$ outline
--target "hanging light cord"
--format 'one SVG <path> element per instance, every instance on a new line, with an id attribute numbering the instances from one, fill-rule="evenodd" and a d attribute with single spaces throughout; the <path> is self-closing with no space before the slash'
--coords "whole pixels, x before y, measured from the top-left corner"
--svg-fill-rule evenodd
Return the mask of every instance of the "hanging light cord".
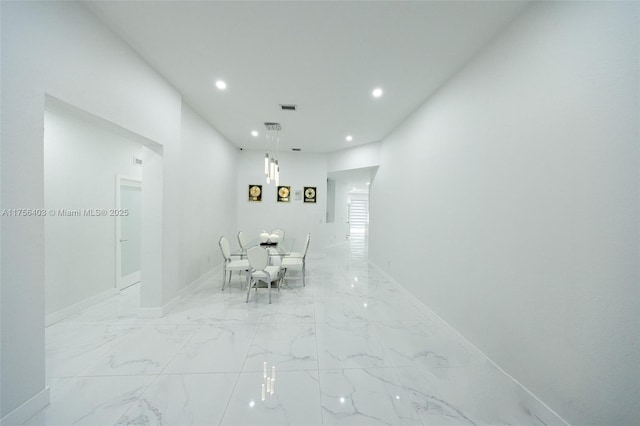
<path id="1" fill-rule="evenodd" d="M 281 130 L 281 127 L 279 123 L 265 122 L 265 126 L 267 130 L 266 137 L 265 171 L 266 183 L 268 184 L 273 180 L 277 187 L 279 184 L 279 165 L 278 156 L 280 139 L 276 132 Z"/>

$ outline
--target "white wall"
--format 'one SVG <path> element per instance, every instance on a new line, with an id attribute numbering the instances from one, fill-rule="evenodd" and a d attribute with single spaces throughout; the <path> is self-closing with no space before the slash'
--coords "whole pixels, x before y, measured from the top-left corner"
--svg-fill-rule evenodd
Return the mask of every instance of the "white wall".
<path id="1" fill-rule="evenodd" d="M 182 211 L 183 233 L 181 255 L 181 273 L 180 288 L 185 287 L 221 263 L 220 252 L 217 242 L 221 235 L 236 235 L 236 174 L 238 150 L 227 141 L 185 103 L 182 110 Z"/>
<path id="2" fill-rule="evenodd" d="M 326 212 L 326 187 L 327 185 L 326 154 L 284 153 L 279 155 L 280 171 L 280 185 L 291 185 L 292 200 L 288 203 L 278 203 L 274 183 L 266 185 L 264 173 L 264 152 L 243 150 L 239 153 L 237 188 L 238 230 L 245 231 L 250 238 L 257 238 L 261 230 L 284 229 L 287 237 L 296 238 L 296 247 L 301 250 L 307 233 L 311 231 L 312 237 L 308 252 L 323 252 L 327 243 L 324 228 Z M 317 203 L 305 203 L 301 200 L 293 200 L 293 191 L 302 190 L 304 186 L 315 186 L 317 191 Z M 249 184 L 262 184 L 263 188 L 262 202 L 248 202 L 248 188 Z M 233 245 L 237 246 L 236 234 L 226 236 Z"/>
<path id="3" fill-rule="evenodd" d="M 140 143 L 106 131 L 72 116 L 54 111 L 46 111 L 44 137 L 44 209 L 51 210 L 115 209 L 116 205 L 115 175 L 119 174 L 138 179 L 142 179 L 142 167 L 133 164 L 134 156 L 141 158 L 142 147 Z M 51 314 L 116 287 L 115 216 L 92 216 L 68 217 L 47 215 L 45 219 L 45 313 Z"/>
<path id="4" fill-rule="evenodd" d="M 160 143 L 176 142 L 179 128 L 180 96 L 174 90 L 79 4 L 67 2 L 2 2 L 1 48 L 2 60 L 2 202 L 4 208 L 42 208 L 44 204 L 43 139 L 45 93 L 50 95 Z M 33 397 L 38 403 L 46 402 L 44 354 L 44 222 L 43 218 L 2 217 L 2 232 L 1 286 L 2 290 L 2 396 L 0 414 L 4 419 L 10 414 L 16 420 L 34 406 L 14 410 Z"/>
<path id="5" fill-rule="evenodd" d="M 534 3 L 515 23 L 382 143 L 380 170 L 371 189 L 370 257 L 558 413 L 572 424 L 640 425 L 640 349 L 638 249 L 639 190 L 638 159 L 639 116 L 638 3 Z M 421 265 L 421 279 L 416 281 L 411 264 Z M 389 248 L 401 245 L 407 249 L 398 252 Z"/>
<path id="6" fill-rule="evenodd" d="M 165 175 L 164 158 L 162 154 L 162 147 L 150 144 L 145 144 L 142 151 L 143 169 L 142 205 L 141 244 L 142 257 L 141 261 L 140 314 L 145 315 L 147 310 L 151 309 L 157 312 L 159 306 L 164 306 L 163 299 L 163 281 L 167 281 L 163 271 L 164 257 L 169 255 L 164 250 L 163 228 L 166 227 L 163 207 L 165 188 Z M 179 258 L 173 259 L 177 263 Z"/>
<path id="7" fill-rule="evenodd" d="M 381 143 L 379 142 L 372 143 L 345 149 L 328 154 L 327 163 L 327 170 L 331 172 L 334 171 L 338 171 L 365 168 L 366 167 L 374 167 L 380 165 L 380 157 Z"/>
<path id="8" fill-rule="evenodd" d="M 347 191 L 351 189 L 347 185 L 347 183 L 339 179 L 335 179 L 334 210 L 335 212 L 334 221 L 326 224 L 326 229 L 325 231 L 328 245 L 330 246 L 347 242 L 346 238 L 349 232 L 348 226 L 348 202 Z"/>
<path id="9" fill-rule="evenodd" d="M 2 97 L 1 197 L 3 208 L 42 208 L 44 204 L 44 159 L 43 136 L 45 99 L 48 95 L 136 134 L 150 143 L 143 149 L 143 243 L 141 305 L 157 314 L 178 295 L 184 279 L 190 279 L 194 273 L 193 264 L 181 269 L 180 248 L 191 243 L 184 233 L 182 201 L 183 181 L 183 158 L 189 158 L 189 141 L 183 153 L 181 144 L 182 100 L 179 93 L 78 2 L 0 2 L 1 13 L 2 69 L 1 77 Z M 1 280 L 1 346 L 0 415 L 4 421 L 18 423 L 49 400 L 45 388 L 44 343 L 45 262 L 44 253 L 44 218 L 2 217 Z M 195 250 L 188 257 L 203 257 Z M 221 222 L 226 223 L 228 214 L 223 212 Z"/>

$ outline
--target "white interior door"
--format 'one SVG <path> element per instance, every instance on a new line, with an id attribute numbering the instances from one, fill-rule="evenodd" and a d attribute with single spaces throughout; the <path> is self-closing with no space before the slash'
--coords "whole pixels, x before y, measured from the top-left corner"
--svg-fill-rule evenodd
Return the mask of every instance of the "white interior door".
<path id="1" fill-rule="evenodd" d="M 117 176 L 117 184 L 116 247 L 117 283 L 120 290 L 140 281 L 141 247 L 141 220 L 142 216 L 141 201 L 141 182 L 138 180 Z"/>

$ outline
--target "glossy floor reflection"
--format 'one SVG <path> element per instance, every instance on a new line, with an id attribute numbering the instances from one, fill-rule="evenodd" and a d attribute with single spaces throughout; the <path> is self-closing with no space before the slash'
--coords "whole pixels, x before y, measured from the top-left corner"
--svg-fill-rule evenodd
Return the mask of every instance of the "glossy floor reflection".
<path id="1" fill-rule="evenodd" d="M 51 405 L 29 421 L 29 425 L 123 425 L 136 424 L 193 425 L 318 425 L 322 424 L 373 425 L 564 424 L 559 419 L 410 296 L 368 265 L 362 241 L 353 241 L 353 253 L 348 245 L 334 250 L 325 257 L 308 259 L 307 287 L 293 274 L 269 306 L 266 290 L 258 290 L 247 304 L 239 275 L 222 293 L 219 274 L 185 297 L 166 317 L 157 319 L 137 318 L 138 289 L 134 286 L 115 297 L 46 329 L 46 353 L 48 384 L 51 390 Z"/>

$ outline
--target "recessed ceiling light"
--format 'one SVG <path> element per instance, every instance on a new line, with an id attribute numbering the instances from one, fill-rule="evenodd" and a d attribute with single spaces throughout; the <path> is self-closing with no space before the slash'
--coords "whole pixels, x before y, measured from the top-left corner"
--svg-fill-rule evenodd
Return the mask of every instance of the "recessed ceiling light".
<path id="1" fill-rule="evenodd" d="M 370 182 L 365 183 L 368 185 L 370 185 Z"/>
<path id="2" fill-rule="evenodd" d="M 353 137 L 351 135 L 347 135 L 349 136 L 346 136 L 346 141 L 350 141 L 349 142 L 353 140 Z"/>
<path id="3" fill-rule="evenodd" d="M 375 88 L 372 93 L 373 96 L 377 98 L 381 96 L 382 96 L 383 92 L 381 88 Z"/>
<path id="4" fill-rule="evenodd" d="M 251 135 L 254 137 L 256 137 L 260 134 L 256 131 L 254 129 L 251 133 Z"/>
<path id="5" fill-rule="evenodd" d="M 225 82 L 221 80 L 217 80 L 215 84 L 218 89 L 222 90 L 226 89 L 227 85 L 226 82 Z"/>

